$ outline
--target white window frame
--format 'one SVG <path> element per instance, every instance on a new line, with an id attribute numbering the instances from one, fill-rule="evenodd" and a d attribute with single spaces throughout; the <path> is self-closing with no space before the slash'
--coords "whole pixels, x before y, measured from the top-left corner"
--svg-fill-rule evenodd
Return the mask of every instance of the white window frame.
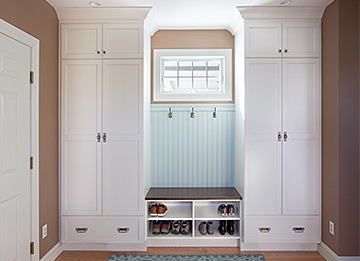
<path id="1" fill-rule="evenodd" d="M 154 52 L 153 97 L 153 102 L 192 102 L 200 102 L 204 101 L 209 102 L 232 102 L 232 49 L 155 49 Z M 203 91 L 191 92 L 163 91 L 163 85 L 162 81 L 163 77 L 163 61 L 170 60 L 184 60 L 188 61 L 190 56 L 192 61 L 201 60 L 222 60 L 222 65 L 223 71 L 221 76 L 220 76 L 222 88 L 218 91 Z"/>

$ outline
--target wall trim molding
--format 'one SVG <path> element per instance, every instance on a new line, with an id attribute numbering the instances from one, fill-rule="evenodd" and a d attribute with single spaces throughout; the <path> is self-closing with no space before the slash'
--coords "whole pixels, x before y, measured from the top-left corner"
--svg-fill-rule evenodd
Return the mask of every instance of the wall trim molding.
<path id="1" fill-rule="evenodd" d="M 318 246 L 317 251 L 328 261 L 360 261 L 360 256 L 354 256 L 350 257 L 346 256 L 341 256 L 339 257 L 333 250 L 328 247 L 325 243 L 321 242 Z"/>
<path id="2" fill-rule="evenodd" d="M 240 251 L 245 251 L 316 251 L 317 249 L 317 244 L 315 243 L 241 243 Z"/>
<path id="3" fill-rule="evenodd" d="M 63 251 L 63 246 L 59 241 L 53 248 L 48 251 L 46 255 L 42 257 L 40 261 L 54 261 Z"/>
<path id="4" fill-rule="evenodd" d="M 65 251 L 117 251 L 146 251 L 147 247 L 147 246 L 145 242 L 143 243 L 64 243 L 62 244 L 64 252 Z"/>

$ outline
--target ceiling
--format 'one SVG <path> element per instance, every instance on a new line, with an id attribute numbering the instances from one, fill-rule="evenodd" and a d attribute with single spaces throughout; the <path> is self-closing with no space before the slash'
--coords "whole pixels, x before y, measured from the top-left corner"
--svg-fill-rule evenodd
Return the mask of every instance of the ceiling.
<path id="1" fill-rule="evenodd" d="M 285 0 L 93 0 L 101 4 L 101 7 L 152 7 L 152 14 L 155 19 L 159 29 L 226 29 L 235 13 L 237 16 L 238 14 L 236 7 L 243 6 L 280 6 L 280 2 Z M 90 8 L 89 3 L 91 0 L 47 0 L 56 10 L 64 8 Z M 291 7 L 324 7 L 333 1 L 331 0 L 292 0 Z"/>

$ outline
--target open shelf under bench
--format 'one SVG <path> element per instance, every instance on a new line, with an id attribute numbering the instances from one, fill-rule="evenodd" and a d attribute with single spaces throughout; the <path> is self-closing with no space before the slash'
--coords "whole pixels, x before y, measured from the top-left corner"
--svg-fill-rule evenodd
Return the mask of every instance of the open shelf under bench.
<path id="1" fill-rule="evenodd" d="M 174 245 L 181 246 L 238 246 L 241 235 L 241 202 L 242 198 L 238 191 L 232 187 L 223 187 L 219 188 L 150 188 L 145 199 L 146 201 L 146 227 L 148 243 L 149 246 L 170 246 Z M 170 233 L 166 235 L 152 235 L 153 222 L 157 220 L 174 222 L 176 220 L 188 220 L 191 225 L 191 234 L 186 236 L 180 235 L 174 235 Z M 155 203 L 160 204 L 164 204 L 168 207 L 168 211 L 164 217 L 150 216 L 149 210 L 151 205 Z M 209 221 L 213 221 L 215 231 L 214 235 L 201 235 L 198 229 L 199 224 L 203 221 Z M 227 232 L 221 236 L 218 230 L 220 220 L 222 220 L 234 222 L 235 234 L 231 235 Z M 217 211 L 219 204 L 232 204 L 235 208 L 235 216 L 221 216 Z"/>

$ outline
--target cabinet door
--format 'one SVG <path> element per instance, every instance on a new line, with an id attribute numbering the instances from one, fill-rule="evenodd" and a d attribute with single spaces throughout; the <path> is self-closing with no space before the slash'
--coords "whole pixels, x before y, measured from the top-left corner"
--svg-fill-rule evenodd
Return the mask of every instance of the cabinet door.
<path id="1" fill-rule="evenodd" d="M 112 25 L 103 25 L 103 58 L 142 58 L 143 54 L 143 44 L 142 46 L 143 38 L 143 33 L 142 24 L 132 24 L 127 23 L 126 25 L 118 25 L 120 24 Z"/>
<path id="2" fill-rule="evenodd" d="M 97 215 L 101 214 L 101 190 L 101 146 L 96 139 L 96 135 L 99 131 L 101 126 L 100 119 L 100 112 L 101 94 L 100 90 L 101 82 L 101 61 L 71 61 L 62 61 L 61 102 L 61 129 L 62 149 L 61 156 L 62 160 L 61 167 L 61 185 L 62 215 Z"/>
<path id="3" fill-rule="evenodd" d="M 320 53 L 320 24 L 316 22 L 299 22 L 297 23 L 283 23 L 283 49 L 284 47 L 283 57 L 319 57 Z"/>
<path id="4" fill-rule="evenodd" d="M 101 50 L 102 52 L 102 26 L 95 24 L 76 24 L 72 25 L 68 24 L 63 24 L 61 27 L 61 55 L 62 59 L 84 59 L 88 58 L 91 59 L 102 58 Z"/>
<path id="5" fill-rule="evenodd" d="M 277 215 L 281 214 L 281 141 L 278 141 L 278 132 L 281 131 L 281 59 L 247 59 L 246 64 L 246 99 L 246 116 L 245 127 L 246 131 L 245 150 L 245 196 L 244 194 L 245 215 L 257 215 L 262 214 L 273 215 Z"/>
<path id="6" fill-rule="evenodd" d="M 281 28 L 281 23 L 273 22 L 264 23 L 256 22 L 250 22 L 245 24 L 245 57 L 282 57 Z"/>
<path id="7" fill-rule="evenodd" d="M 285 59 L 283 62 L 283 72 L 284 76 L 283 81 L 283 131 L 287 132 L 288 138 L 283 144 L 283 214 L 288 215 L 296 215 L 319 214 L 320 210 L 320 70 L 319 59 Z"/>
<path id="8" fill-rule="evenodd" d="M 138 215 L 142 213 L 140 190 L 141 152 L 142 136 L 140 131 L 142 127 L 142 99 L 142 62 L 137 60 L 128 61 L 124 60 L 121 61 L 104 61 L 103 102 L 103 130 L 107 135 L 107 139 L 103 146 L 103 211 L 104 215 Z"/>

